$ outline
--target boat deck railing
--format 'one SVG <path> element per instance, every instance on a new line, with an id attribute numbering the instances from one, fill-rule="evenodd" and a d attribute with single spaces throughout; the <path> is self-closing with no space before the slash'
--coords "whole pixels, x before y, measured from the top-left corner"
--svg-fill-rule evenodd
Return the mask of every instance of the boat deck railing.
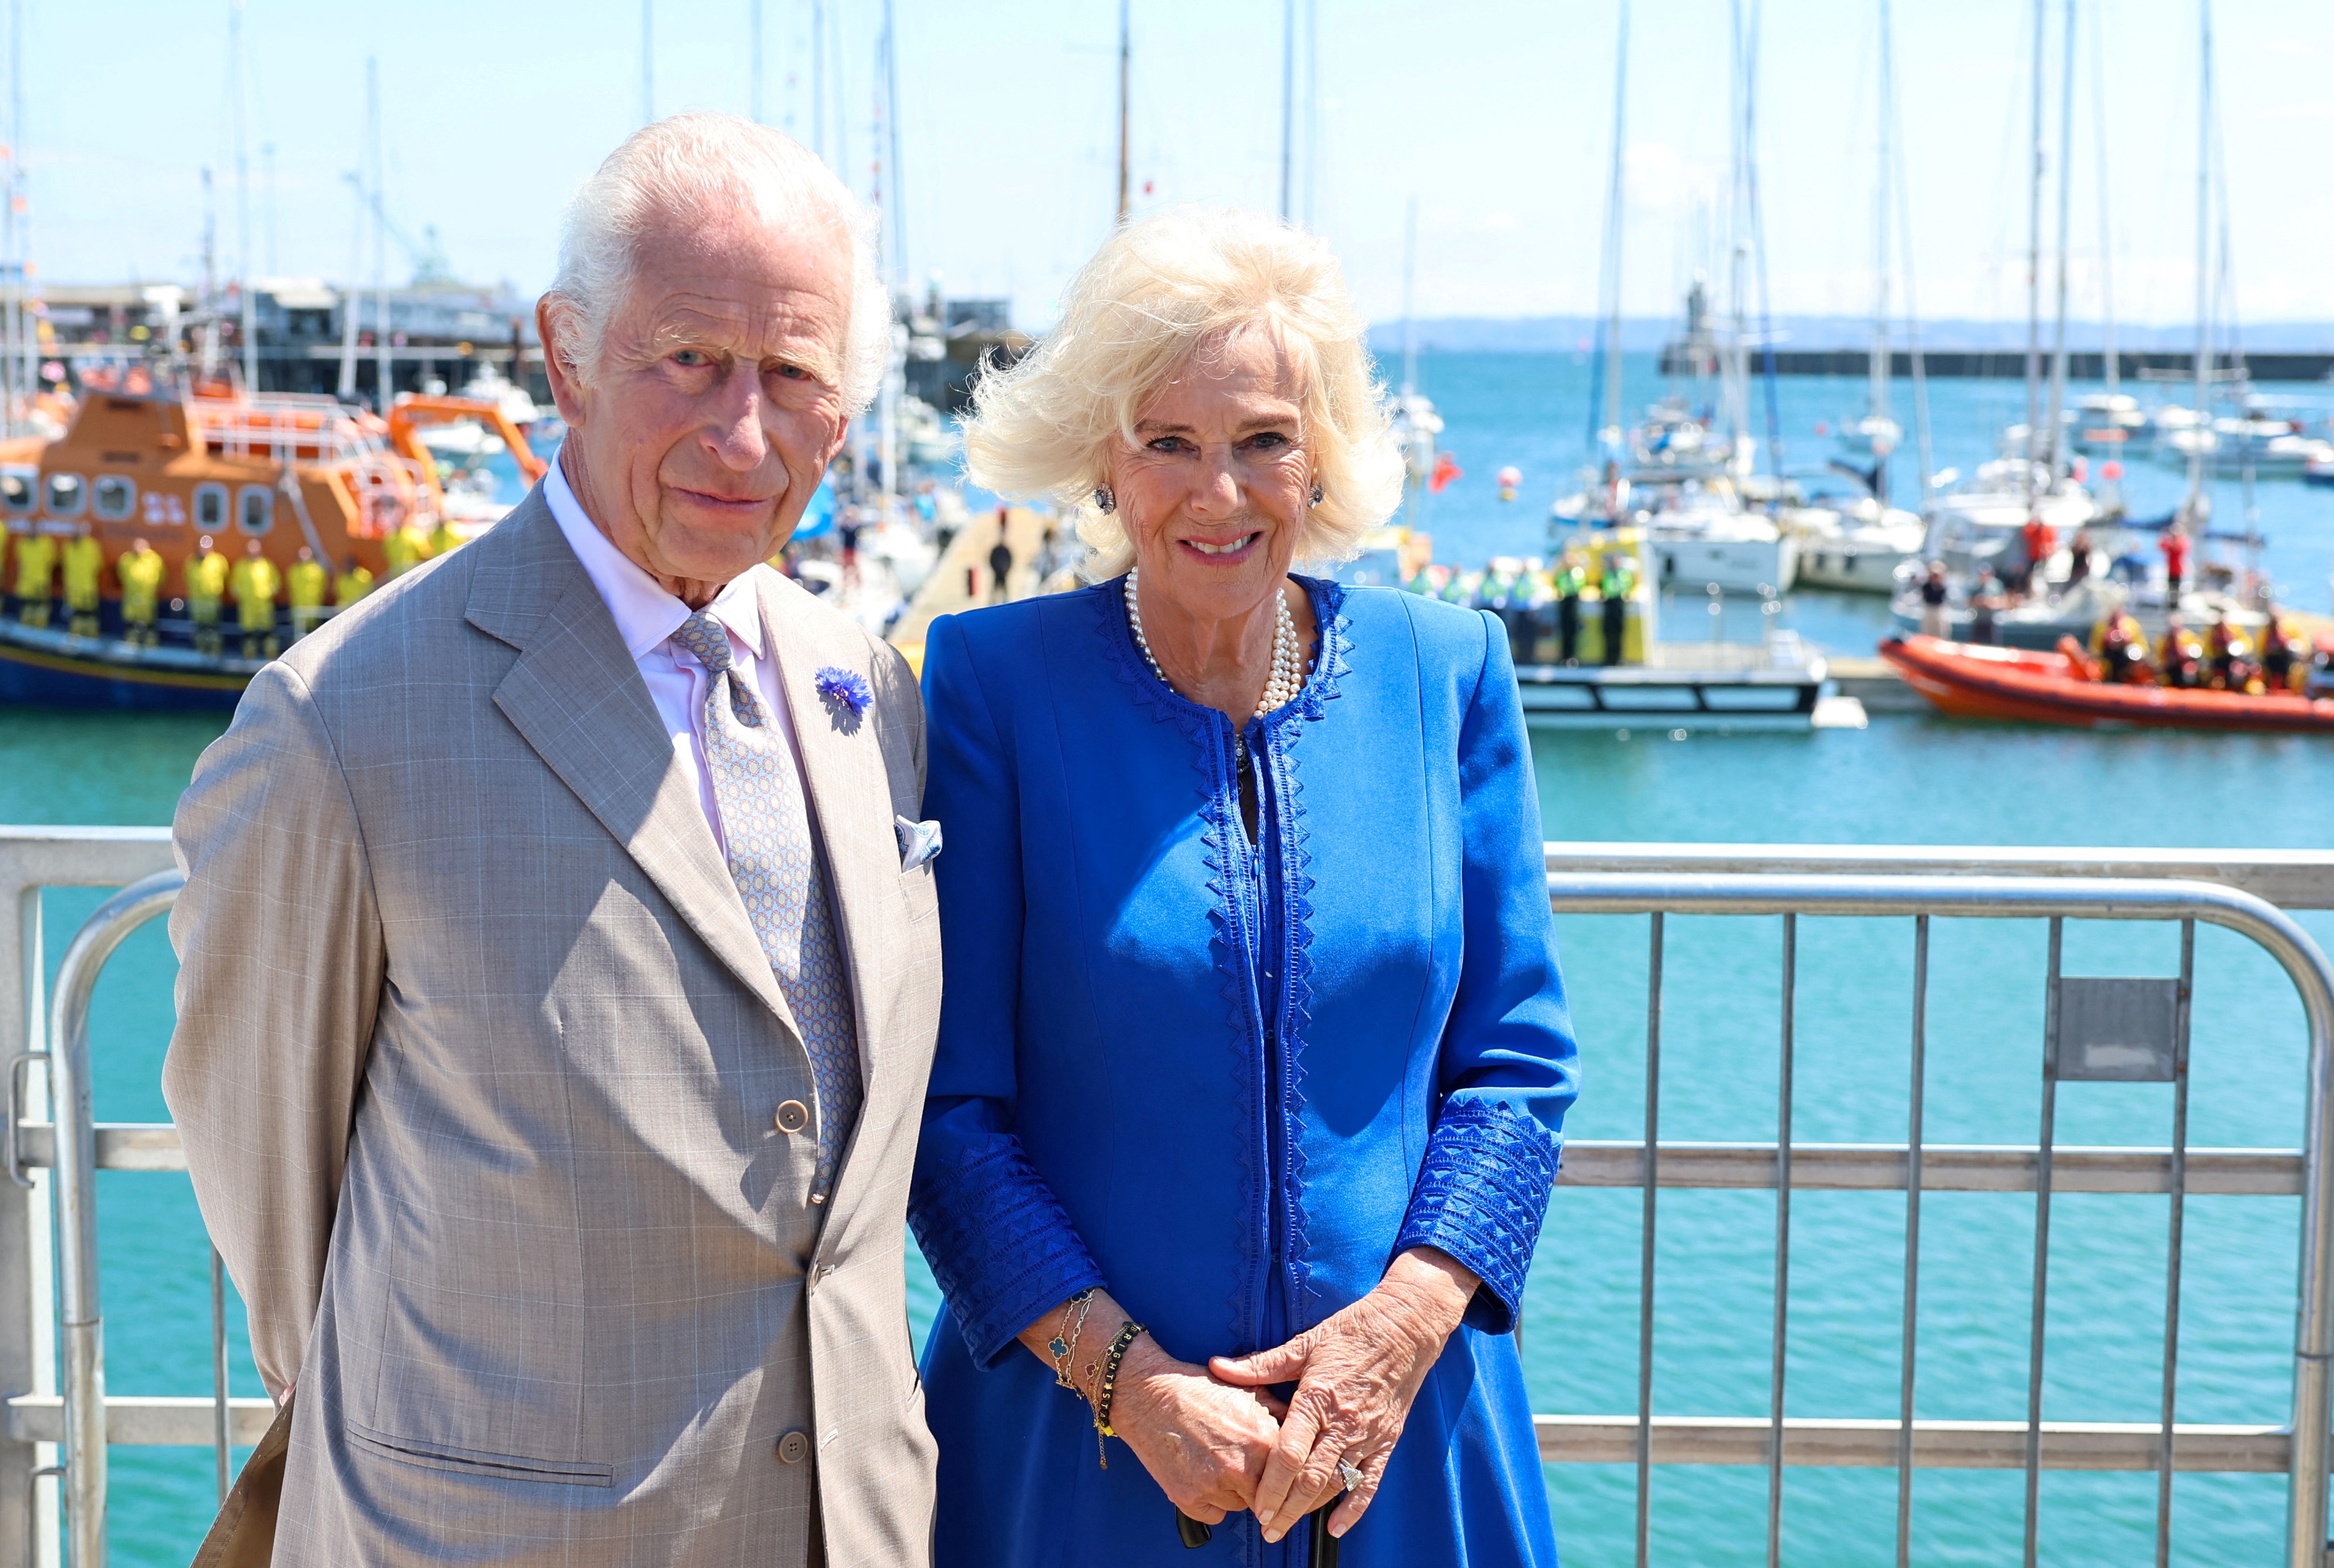
<path id="1" fill-rule="evenodd" d="M 1899 1473 L 1895 1561 L 1909 1561 L 1912 1477 L 1924 1466 L 2024 1470 L 2026 1563 L 2035 1562 L 2041 1470 L 2153 1470 L 2158 1477 L 2157 1563 L 2168 1561 L 2174 1471 L 2274 1472 L 2289 1477 L 2284 1568 L 2321 1568 L 2325 1562 L 2334 1307 L 2334 1171 L 2325 1150 L 2334 1107 L 2334 968 L 2287 909 L 2334 908 L 2334 853 L 2244 851 L 1712 845 L 1549 844 L 1548 894 L 1558 913 L 1647 916 L 1650 938 L 1644 1139 L 1570 1143 L 1566 1184 L 1642 1189 L 1638 1397 L 1634 1413 L 1536 1417 L 1543 1460 L 1637 1467 L 1636 1561 L 1648 1557 L 1653 1466 L 1753 1465 L 1768 1471 L 1767 1560 L 1780 1562 L 1782 1475 L 1791 1466 L 1893 1467 Z M 163 829 L 0 829 L 0 945 L 20 959 L 0 969 L 0 1053 L 9 1062 L 8 1114 L 0 1146 L 13 1184 L 0 1189 L 0 1568 L 106 1562 L 106 1448 L 114 1443 L 211 1447 L 223 1493 L 233 1448 L 256 1443 L 272 1414 L 267 1400 L 227 1397 L 225 1284 L 212 1253 L 212 1398 L 108 1393 L 98 1273 L 95 1170 L 185 1170 L 175 1128 L 92 1120 L 88 1008 L 101 966 L 136 928 L 168 909 L 180 885 Z M 2170 1195 L 2162 1419 L 2141 1424 L 2042 1420 L 2041 1398 L 2051 1199 L 2065 1192 Z M 2175 1419 L 2183 1201 L 2190 1193 L 2300 1196 L 2300 1271 L 2290 1421 L 2281 1426 L 2199 1425 Z M 1672 915 L 1781 916 L 1779 1125 L 1772 1143 L 1664 1143 L 1659 1132 L 1665 919 Z M 1652 1379 L 1658 1193 L 1678 1188 L 1772 1189 L 1776 1205 L 1775 1307 L 1764 1354 L 1771 1400 L 1765 1417 L 1655 1415 Z M 2046 921 L 2049 948 L 2038 1142 L 1981 1147 L 1926 1143 L 1923 1118 L 1929 939 L 1934 920 L 2009 918 Z M 1835 1145 L 1795 1142 L 1791 1130 L 1798 923 L 1801 917 L 1910 917 L 1913 945 L 1910 1119 L 1904 1144 Z M 2024 1421 L 1945 1421 L 1914 1419 L 1922 1196 L 1934 1191 L 2034 1192 L 2037 1244 Z M 1791 1195 L 1812 1188 L 1904 1193 L 1906 1238 L 1898 1419 L 1785 1417 Z M 2189 1004 L 2198 922 L 2238 932 L 2282 966 L 2300 998 L 2309 1037 L 2306 1132 L 2301 1149 L 2193 1150 L 2186 1145 Z M 2057 1086 L 2098 1079 L 2171 1083 L 2175 1107 L 2169 1149 L 2059 1147 L 2053 1138 Z M 2154 980 L 2083 978 L 2060 972 L 2066 920 L 2172 921 L 2181 928 L 2181 974 Z M 40 892 L 63 887 L 120 888 L 72 937 L 48 992 Z"/>

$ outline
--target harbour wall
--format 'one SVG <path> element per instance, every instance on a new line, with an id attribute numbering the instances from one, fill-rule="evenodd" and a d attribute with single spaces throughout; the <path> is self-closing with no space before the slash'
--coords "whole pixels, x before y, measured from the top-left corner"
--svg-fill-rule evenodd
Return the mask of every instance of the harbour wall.
<path id="1" fill-rule="evenodd" d="M 2334 350 L 2278 351 L 2213 356 L 2214 380 L 2249 379 L 2257 381 L 2318 381 L 2334 376 Z M 2023 349 L 1926 349 L 1922 355 L 1926 376 L 1938 378 L 2023 379 L 2029 361 Z M 1864 378 L 1870 373 L 1871 355 L 1866 348 L 1776 349 L 1772 356 L 1777 375 Z M 2118 375 L 2125 380 L 2176 382 L 2194 379 L 2194 353 L 2151 351 L 2117 353 Z M 1716 368 L 1680 344 L 1670 344 L 1662 351 L 1661 369 L 1664 375 L 1690 375 Z M 2082 351 L 2069 354 L 2069 376 L 2075 380 L 2098 380 L 2106 378 L 2107 356 L 2102 351 Z M 1891 353 L 1892 376 L 1902 378 L 1913 375 L 1913 354 L 1901 349 Z M 1766 354 L 1754 350 L 1750 362 L 1753 374 L 1764 371 Z M 2040 367 L 2048 376 L 2051 362 L 2046 353 Z"/>

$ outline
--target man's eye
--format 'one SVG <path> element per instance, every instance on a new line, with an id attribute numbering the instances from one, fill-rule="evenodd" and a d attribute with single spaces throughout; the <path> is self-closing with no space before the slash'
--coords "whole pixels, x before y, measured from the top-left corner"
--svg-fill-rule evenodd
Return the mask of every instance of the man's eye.
<path id="1" fill-rule="evenodd" d="M 710 363 L 710 358 L 703 350 L 685 349 L 676 351 L 670 358 L 674 363 L 685 368 L 701 368 Z"/>

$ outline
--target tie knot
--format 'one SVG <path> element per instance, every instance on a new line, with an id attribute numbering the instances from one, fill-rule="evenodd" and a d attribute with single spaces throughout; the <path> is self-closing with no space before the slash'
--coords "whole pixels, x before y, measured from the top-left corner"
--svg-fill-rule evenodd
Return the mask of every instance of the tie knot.
<path id="1" fill-rule="evenodd" d="M 707 669 L 717 672 L 729 670 L 733 662 L 732 649 L 725 630 L 718 619 L 709 611 L 699 611 L 691 614 L 672 637 L 693 654 Z"/>

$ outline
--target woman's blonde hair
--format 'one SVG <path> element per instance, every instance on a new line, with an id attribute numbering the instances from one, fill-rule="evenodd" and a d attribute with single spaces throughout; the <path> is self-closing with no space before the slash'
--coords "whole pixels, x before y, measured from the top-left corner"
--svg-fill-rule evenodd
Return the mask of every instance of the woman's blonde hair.
<path id="1" fill-rule="evenodd" d="M 1391 435 L 1384 386 L 1375 380 L 1365 342 L 1365 327 L 1326 243 L 1263 215 L 1231 209 L 1183 209 L 1120 227 L 1073 280 L 1059 321 L 1018 364 L 987 370 L 977 385 L 964 432 L 968 473 L 976 484 L 1008 496 L 1051 499 L 1070 512 L 1091 554 L 1079 570 L 1089 582 L 1116 576 L 1133 563 L 1133 547 L 1120 516 L 1095 505 L 1092 494 L 1106 478 L 1105 450 L 1114 436 L 1135 445 L 1134 423 L 1142 407 L 1191 360 L 1251 329 L 1270 332 L 1298 376 L 1303 444 L 1312 458 L 1323 498 L 1304 517 L 1295 557 L 1329 564 L 1351 557 L 1368 531 L 1383 524 L 1401 503 L 1404 469 Z"/>

